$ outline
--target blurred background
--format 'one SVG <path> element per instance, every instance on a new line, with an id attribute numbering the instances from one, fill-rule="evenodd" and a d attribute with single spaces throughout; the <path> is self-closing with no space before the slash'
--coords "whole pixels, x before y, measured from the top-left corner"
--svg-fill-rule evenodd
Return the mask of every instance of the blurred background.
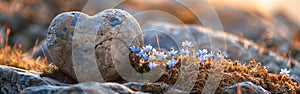
<path id="1" fill-rule="evenodd" d="M 300 62 L 300 12 L 297 10 L 300 9 L 300 0 L 222 0 L 208 0 L 215 10 L 222 24 L 225 31 L 253 41 L 259 45 L 264 47 L 286 57 L 292 57 Z M 92 15 L 100 11 L 105 9 L 109 2 L 116 2 L 119 0 L 101 0 L 104 2 L 97 3 L 91 7 L 97 7 L 95 11 L 83 11 L 87 9 L 88 0 L 0 0 L 0 37 L 4 39 L 8 38 L 8 45 L 22 44 L 24 52 L 31 51 L 36 42 L 42 42 L 46 38 L 48 26 L 53 18 L 60 13 L 68 11 L 82 11 Z M 197 6 L 193 6 L 200 10 L 200 14 L 195 14 L 186 7 L 179 3 L 172 0 L 126 0 L 115 7 L 126 10 L 133 14 L 148 10 L 159 10 L 170 14 L 186 24 L 195 24 L 202 25 L 195 15 L 205 15 L 206 7 L 202 7 L 207 3 L 201 3 Z M 155 15 L 134 15 L 138 20 L 142 27 L 149 21 L 157 20 L 161 21 L 172 22 L 171 20 L 165 19 Z M 5 34 L 8 28 L 11 31 L 9 35 Z"/>

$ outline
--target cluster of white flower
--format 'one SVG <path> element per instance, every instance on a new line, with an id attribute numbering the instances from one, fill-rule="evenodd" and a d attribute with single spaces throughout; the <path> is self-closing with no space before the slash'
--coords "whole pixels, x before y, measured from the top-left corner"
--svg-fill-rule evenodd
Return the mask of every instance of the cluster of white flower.
<path id="1" fill-rule="evenodd" d="M 137 55 L 135 56 L 142 57 L 143 60 L 148 61 L 149 61 L 148 67 L 151 69 L 153 69 L 157 67 L 159 65 L 153 60 L 167 60 L 166 64 L 168 67 L 169 68 L 173 67 L 179 61 L 172 57 L 179 56 L 185 56 L 192 55 L 191 52 L 193 52 L 194 48 L 194 44 L 193 46 L 192 43 L 188 41 L 184 41 L 186 42 L 182 42 L 182 48 L 179 53 L 179 51 L 175 50 L 172 48 L 168 51 L 167 52 L 159 51 L 154 48 L 150 45 L 146 45 L 145 47 L 139 48 L 135 46 L 131 46 L 129 49 Z M 210 53 L 208 53 L 207 49 L 202 49 L 204 50 L 198 50 L 200 51 L 196 53 L 197 59 L 198 57 L 201 62 L 205 62 L 207 58 L 213 58 L 213 55 Z"/>
<path id="2" fill-rule="evenodd" d="M 170 68 L 174 66 L 175 66 L 178 61 L 172 57 L 179 56 L 190 56 L 195 55 L 201 62 L 205 62 L 208 60 L 206 59 L 214 58 L 214 56 L 213 52 L 211 52 L 209 53 L 207 49 L 198 50 L 195 54 L 191 54 L 193 51 L 194 53 L 194 46 L 191 42 L 187 41 L 184 42 L 182 42 L 182 46 L 180 50 L 180 52 L 171 48 L 168 52 L 158 51 L 150 45 L 146 45 L 145 47 L 140 48 L 133 46 L 130 47 L 130 50 L 135 53 L 136 53 L 136 56 L 141 57 L 146 61 L 150 61 L 148 65 L 149 68 L 152 69 L 156 68 L 158 66 L 157 62 L 154 61 L 157 60 L 167 60 L 167 62 L 165 64 Z M 287 70 L 286 68 L 282 69 L 281 69 L 280 75 L 281 74 L 285 76 L 289 76 L 290 70 Z M 227 57 L 226 53 L 222 53 L 220 52 L 215 55 L 219 58 L 222 58 Z"/>

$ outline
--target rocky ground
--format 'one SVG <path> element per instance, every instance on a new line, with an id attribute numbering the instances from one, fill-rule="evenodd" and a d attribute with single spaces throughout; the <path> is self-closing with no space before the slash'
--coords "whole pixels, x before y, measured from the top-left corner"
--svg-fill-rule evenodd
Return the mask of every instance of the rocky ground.
<path id="1" fill-rule="evenodd" d="M 50 78 L 46 77 L 40 77 L 39 73 L 36 73 L 25 70 L 4 66 L 0 66 L 1 76 L 0 84 L 1 86 L 1 94 L 15 94 L 19 93 L 28 94 L 51 94 L 55 93 L 59 94 L 80 93 L 96 94 L 103 93 L 114 93 L 129 94 L 160 93 L 166 92 L 170 93 L 183 94 L 187 93 L 187 92 L 179 90 L 173 88 L 167 84 L 162 82 L 152 83 L 131 82 L 123 83 L 123 84 L 107 82 L 106 83 L 92 82 L 76 84 L 70 84 L 62 83 Z M 237 87 L 241 86 L 242 88 L 241 92 L 253 93 L 266 94 L 270 94 L 265 89 L 250 82 L 240 82 L 242 83 L 237 83 L 231 86 L 225 87 L 223 93 L 231 94 L 236 92 Z"/>

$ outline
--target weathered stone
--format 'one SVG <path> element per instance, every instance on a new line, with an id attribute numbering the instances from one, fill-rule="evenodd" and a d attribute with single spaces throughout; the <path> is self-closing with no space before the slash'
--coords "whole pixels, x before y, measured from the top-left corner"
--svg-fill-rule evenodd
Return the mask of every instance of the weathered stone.
<path id="1" fill-rule="evenodd" d="M 105 94 L 114 94 L 118 93 L 125 94 L 131 94 L 136 93 L 136 92 L 128 88 L 123 85 L 116 83 L 104 83 L 91 82 L 87 83 L 82 83 L 74 85 L 66 86 L 52 86 L 48 85 L 32 87 L 27 88 L 22 91 L 23 94 L 54 94 L 52 93 L 61 94 Z M 138 92 L 141 94 L 144 94 L 140 92 Z"/>
<path id="2" fill-rule="evenodd" d="M 44 79 L 40 77 L 39 77 L 38 73 L 24 70 L 16 68 L 5 66 L 0 65 L 0 93 L 3 94 L 16 94 L 21 92 L 21 90 L 25 89 L 25 88 L 33 86 L 50 85 L 62 85 L 61 83 L 54 81 L 53 81 L 49 79 Z"/>
<path id="3" fill-rule="evenodd" d="M 245 94 L 243 93 L 252 94 L 271 94 L 271 93 L 260 86 L 254 84 L 250 82 L 241 82 L 236 84 L 235 84 L 231 86 L 228 86 L 224 88 L 224 93 L 227 94 Z"/>
<path id="4" fill-rule="evenodd" d="M 116 71 L 112 59 L 112 57 L 116 55 L 110 51 L 121 51 L 122 55 L 129 55 L 129 45 L 142 46 L 143 44 L 143 39 L 141 30 L 138 24 L 134 18 L 128 13 L 122 10 L 114 9 L 109 9 L 103 11 L 99 13 L 94 16 L 89 16 L 82 13 L 76 12 L 69 12 L 63 13 L 57 16 L 52 22 L 49 27 L 47 38 L 47 45 L 52 59 L 55 65 L 61 70 L 73 79 L 78 80 L 74 71 L 74 63 L 72 60 L 72 42 L 78 44 L 77 50 L 84 52 L 86 51 L 90 55 L 95 55 L 98 68 L 102 75 L 105 81 L 115 81 L 121 79 L 121 78 Z M 93 38 L 89 36 L 96 36 L 94 45 L 86 41 L 92 41 L 93 43 Z M 111 48 L 113 45 L 123 45 L 116 49 Z M 90 63 L 82 61 L 79 65 L 87 65 Z M 74 38 L 75 34 L 80 34 L 78 38 Z M 126 63 L 126 60 L 119 60 L 123 63 Z M 91 49 L 93 49 L 96 51 L 92 53 Z M 84 48 L 80 48 L 82 44 Z M 138 36 L 134 36 L 135 33 Z M 90 58 L 92 57 L 86 56 L 84 56 Z M 92 72 L 91 75 L 95 75 Z M 86 77 L 87 79 L 90 77 Z M 82 50 L 87 49 L 89 50 Z M 123 64 L 116 64 L 121 65 Z"/>

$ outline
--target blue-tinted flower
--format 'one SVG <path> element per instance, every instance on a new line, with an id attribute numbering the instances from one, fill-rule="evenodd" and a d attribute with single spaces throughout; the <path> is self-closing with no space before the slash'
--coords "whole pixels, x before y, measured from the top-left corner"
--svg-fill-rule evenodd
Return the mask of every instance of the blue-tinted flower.
<path id="1" fill-rule="evenodd" d="M 204 57 L 202 57 L 198 59 L 202 60 L 200 61 L 202 62 L 206 62 L 206 58 Z"/>
<path id="2" fill-rule="evenodd" d="M 156 57 L 157 55 L 157 58 L 165 59 L 167 56 L 164 52 L 157 52 Z"/>
<path id="3" fill-rule="evenodd" d="M 147 46 L 143 47 L 144 51 L 148 52 L 152 50 L 153 47 L 150 45 L 145 45 Z"/>
<path id="4" fill-rule="evenodd" d="M 157 59 L 156 56 L 158 52 L 157 52 L 155 48 L 153 48 L 151 52 L 153 53 L 149 54 L 149 60 L 153 60 Z"/>
<path id="5" fill-rule="evenodd" d="M 202 62 L 207 62 L 205 61 L 209 58 L 213 58 L 213 55 L 211 54 L 206 54 L 203 56 L 198 57 L 201 61 Z"/>
<path id="6" fill-rule="evenodd" d="M 179 60 L 171 59 L 173 60 L 169 60 L 167 63 L 168 67 L 170 68 L 174 66 L 175 66 L 175 65 L 178 61 Z"/>
<path id="7" fill-rule="evenodd" d="M 185 47 L 192 47 L 193 46 L 191 42 L 187 41 L 183 42 L 182 41 L 182 46 Z"/>
<path id="8" fill-rule="evenodd" d="M 149 56 L 148 56 L 144 54 L 143 56 L 144 60 L 148 61 L 149 60 Z"/>
<path id="9" fill-rule="evenodd" d="M 141 49 L 135 46 L 131 46 L 130 49 L 132 52 L 139 52 L 140 50 Z"/>
<path id="10" fill-rule="evenodd" d="M 140 57 L 141 57 L 145 55 L 145 53 L 143 49 L 141 49 L 139 53 L 135 54 Z"/>
<path id="11" fill-rule="evenodd" d="M 181 55 L 187 55 L 191 52 L 188 50 L 187 50 L 182 49 L 181 51 Z"/>
<path id="12" fill-rule="evenodd" d="M 152 69 L 156 68 L 156 67 L 159 65 L 154 62 L 150 62 L 148 65 L 149 68 Z"/>
<path id="13" fill-rule="evenodd" d="M 172 50 L 173 51 L 169 51 L 168 54 L 170 56 L 177 56 L 178 51 Z"/>
<path id="14" fill-rule="evenodd" d="M 199 50 L 196 54 L 197 57 L 201 57 L 207 54 L 208 53 L 207 49 L 202 49 L 204 50 Z"/>
<path id="15" fill-rule="evenodd" d="M 286 70 L 288 69 L 287 68 L 281 69 L 280 75 L 281 74 L 285 76 L 289 76 L 290 70 Z"/>

